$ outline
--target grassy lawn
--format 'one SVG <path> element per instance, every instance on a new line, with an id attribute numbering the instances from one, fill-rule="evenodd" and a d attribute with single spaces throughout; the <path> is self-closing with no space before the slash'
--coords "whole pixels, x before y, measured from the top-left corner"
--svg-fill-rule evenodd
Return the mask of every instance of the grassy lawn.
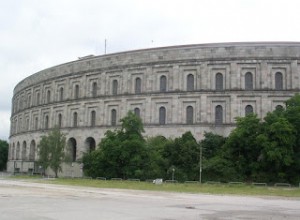
<path id="1" fill-rule="evenodd" d="M 298 187 L 285 188 L 281 187 L 273 187 L 245 185 L 243 184 L 239 185 L 219 184 L 203 184 L 165 183 L 158 185 L 146 182 L 120 181 L 110 181 L 112 180 L 105 181 L 101 180 L 81 179 L 67 179 L 63 178 L 53 179 L 42 179 L 38 177 L 18 176 L 14 176 L 10 178 L 30 181 L 35 182 L 40 182 L 52 184 L 79 186 L 89 187 L 104 188 L 124 189 L 139 190 L 163 191 L 167 192 L 190 193 L 204 193 L 208 194 L 229 195 L 238 195 L 261 196 L 271 196 L 294 197 L 300 197 L 300 188 Z"/>

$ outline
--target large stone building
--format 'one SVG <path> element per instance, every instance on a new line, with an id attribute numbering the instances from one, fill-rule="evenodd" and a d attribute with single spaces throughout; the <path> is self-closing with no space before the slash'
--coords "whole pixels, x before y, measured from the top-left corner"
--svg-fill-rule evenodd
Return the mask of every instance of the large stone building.
<path id="1" fill-rule="evenodd" d="M 27 172 L 37 169 L 33 163 L 37 158 L 37 146 L 42 136 L 55 126 L 59 126 L 66 135 L 68 144 L 72 150 L 74 166 L 64 166 L 64 175 L 81 175 L 77 161 L 83 153 L 93 150 L 99 142 L 107 129 L 114 129 L 120 124 L 119 119 L 126 115 L 127 111 L 132 110 L 142 118 L 147 136 L 160 135 L 171 137 L 176 137 L 187 131 L 191 131 L 198 140 L 202 138 L 205 131 L 210 131 L 227 136 L 235 125 L 235 118 L 254 111 L 261 119 L 270 111 L 278 107 L 284 107 L 285 101 L 300 90 L 300 43 L 284 42 L 278 42 L 270 43 L 261 42 L 257 43 L 229 43 L 177 46 L 131 51 L 99 56 L 90 56 L 43 70 L 26 78 L 15 87 L 12 103 L 11 128 L 9 154 L 8 171 L 16 171 Z"/>

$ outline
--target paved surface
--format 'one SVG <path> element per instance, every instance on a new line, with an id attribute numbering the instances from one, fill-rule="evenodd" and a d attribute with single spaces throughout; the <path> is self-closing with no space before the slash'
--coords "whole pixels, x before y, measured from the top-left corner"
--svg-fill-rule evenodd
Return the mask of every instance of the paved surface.
<path id="1" fill-rule="evenodd" d="M 193 219 L 212 219 L 216 220 L 221 219 L 266 219 L 270 220 L 293 219 L 300 219 L 300 198 L 296 199 L 289 199 L 274 197 L 255 197 L 233 196 L 221 196 L 197 194 L 173 193 L 152 192 L 125 190 L 103 189 L 64 186 L 33 183 L 0 179 L 0 220 L 66 220 L 99 219 L 108 220 L 113 219 L 132 220 L 154 219 L 167 220 L 182 219 L 186 220 Z"/>

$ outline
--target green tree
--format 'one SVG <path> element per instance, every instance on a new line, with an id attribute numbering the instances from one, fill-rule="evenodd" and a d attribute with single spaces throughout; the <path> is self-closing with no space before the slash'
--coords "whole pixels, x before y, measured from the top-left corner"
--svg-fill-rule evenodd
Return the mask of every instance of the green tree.
<path id="1" fill-rule="evenodd" d="M 55 175 L 55 177 L 58 177 L 58 172 L 63 170 L 62 169 L 62 163 L 66 161 L 66 156 L 65 152 L 66 148 L 66 139 L 64 134 L 57 128 L 55 128 L 47 135 L 46 136 L 42 136 L 42 138 L 38 146 L 39 150 L 38 152 L 39 156 L 39 160 L 38 162 L 43 168 L 45 170 L 49 167 L 54 171 Z"/>
<path id="2" fill-rule="evenodd" d="M 102 156 L 102 151 L 96 150 L 89 153 L 85 153 L 83 156 L 82 161 L 84 165 L 84 172 L 86 176 L 89 176 L 94 178 L 103 176 L 107 176 L 104 174 L 105 168 L 102 166 L 105 165 L 105 164 L 103 160 L 104 159 Z"/>
<path id="3" fill-rule="evenodd" d="M 140 118 L 130 111 L 125 117 L 121 119 L 122 124 L 120 129 L 113 131 L 108 130 L 105 134 L 105 137 L 101 141 L 97 150 L 91 154 L 84 155 L 83 161 L 85 165 L 84 167 L 85 173 L 94 177 L 99 176 L 104 176 L 110 178 L 114 177 L 129 178 L 143 178 L 143 173 L 146 167 L 148 159 L 148 155 L 145 146 L 145 140 L 142 135 L 143 130 L 143 125 Z M 88 158 L 93 161 L 88 162 Z"/>
<path id="4" fill-rule="evenodd" d="M 5 170 L 6 168 L 6 166 L 8 158 L 8 143 L 6 141 L 2 140 L 0 140 L 0 170 Z"/>
<path id="5" fill-rule="evenodd" d="M 165 148 L 163 153 L 163 157 L 167 160 L 168 174 L 168 178 L 171 179 L 173 170 L 173 167 L 175 170 L 175 178 L 180 181 L 195 180 L 199 180 L 199 159 L 200 159 L 199 155 L 200 149 L 199 145 L 193 136 L 191 132 L 186 132 L 180 137 L 173 140 L 170 139 L 165 145 Z"/>
<path id="6" fill-rule="evenodd" d="M 155 178 L 159 177 L 171 179 L 173 167 L 175 171 L 175 179 L 180 181 L 191 180 L 199 180 L 199 158 L 200 144 L 203 150 L 203 179 L 209 180 L 228 181 L 238 180 L 271 182 L 278 181 L 284 181 L 295 183 L 300 182 L 300 96 L 296 95 L 285 103 L 287 103 L 286 109 L 279 109 L 267 114 L 263 122 L 254 114 L 250 114 L 242 118 L 237 118 L 237 125 L 227 138 L 211 133 L 204 133 L 204 139 L 198 145 L 191 132 L 187 132 L 180 137 L 173 139 L 167 139 L 161 136 L 148 138 L 146 142 L 142 135 L 143 125 L 139 118 L 131 112 L 121 120 L 122 124 L 121 129 L 113 131 L 107 131 L 97 150 L 84 156 L 85 172 L 94 177 L 98 176 L 132 178 Z"/>
<path id="7" fill-rule="evenodd" d="M 232 162 L 234 168 L 239 175 L 241 180 L 262 181 L 266 182 L 285 181 L 294 183 L 299 181 L 300 162 L 299 161 L 299 150 L 298 146 L 300 128 L 298 127 L 300 124 L 300 96 L 296 95 L 287 101 L 287 109 L 276 109 L 275 111 L 268 113 L 263 122 L 260 121 L 255 115 L 251 114 L 243 118 L 237 118 L 237 127 L 230 134 L 220 155 L 222 159 L 225 159 Z"/>
<path id="8" fill-rule="evenodd" d="M 300 151 L 300 94 L 296 94 L 295 96 L 286 101 L 286 110 L 284 110 L 282 114 L 283 114 L 286 119 L 292 124 L 295 129 L 296 133 L 296 137 L 297 137 L 296 141 L 297 151 Z"/>
<path id="9" fill-rule="evenodd" d="M 220 153 L 208 159 L 203 161 L 203 172 L 202 179 L 205 181 L 218 181 L 222 182 L 235 181 L 239 181 L 241 180 L 241 176 L 237 171 L 234 162 L 224 157 L 221 150 Z"/>
<path id="10" fill-rule="evenodd" d="M 204 139 L 200 141 L 200 145 L 202 149 L 202 179 L 205 181 L 226 181 L 229 179 L 233 180 L 236 178 L 236 174 L 232 162 L 224 158 L 222 154 L 223 150 L 223 145 L 225 144 L 226 138 L 222 136 L 215 134 L 211 132 L 204 132 Z"/>
<path id="11" fill-rule="evenodd" d="M 225 143 L 224 148 L 224 157 L 230 161 L 232 161 L 237 172 L 243 180 L 252 180 L 256 175 L 256 173 L 259 169 L 259 160 L 261 153 L 261 144 L 257 141 L 257 137 L 261 134 L 261 124 L 259 119 L 253 114 L 249 114 L 245 117 L 236 119 L 237 123 L 237 127 L 231 132 Z"/>
<path id="12" fill-rule="evenodd" d="M 217 153 L 222 149 L 220 148 L 224 145 L 226 138 L 222 136 L 215 134 L 211 132 L 205 132 L 204 135 L 204 139 L 200 141 L 200 144 L 202 148 L 202 155 L 204 159 L 209 159 L 217 155 Z"/>
<path id="13" fill-rule="evenodd" d="M 281 115 L 276 112 L 268 114 L 265 118 L 265 122 L 263 123 L 264 131 L 258 136 L 258 140 L 262 147 L 262 155 L 261 160 L 262 166 L 262 170 L 268 181 L 272 182 L 277 181 L 289 181 L 288 171 L 295 169 L 291 166 L 294 162 L 293 158 L 294 152 L 293 146 L 295 146 L 296 138 L 296 133 L 294 127 L 290 124 L 288 120 Z"/>
<path id="14" fill-rule="evenodd" d="M 143 135 L 142 134 L 144 131 L 142 120 L 136 114 L 131 111 L 129 111 L 125 117 L 120 120 L 122 124 L 121 125 L 121 132 L 126 136 L 123 138 L 129 138 L 138 139 L 144 141 Z"/>
<path id="15" fill-rule="evenodd" d="M 284 114 L 285 118 L 291 123 L 294 128 L 296 133 L 295 134 L 296 139 L 295 141 L 293 156 L 293 168 L 288 171 L 290 176 L 293 177 L 293 182 L 300 182 L 300 175 L 299 177 L 300 169 L 300 95 L 298 93 L 286 102 L 286 109 L 283 114 Z"/>
<path id="16" fill-rule="evenodd" d="M 155 137 L 151 137 L 147 138 L 146 143 L 146 150 L 148 155 L 148 159 L 146 169 L 144 173 L 146 179 L 152 179 L 161 178 L 165 179 L 167 174 L 168 167 L 167 166 L 167 161 L 163 156 L 164 149 L 166 144 L 169 140 L 162 136 L 153 136 Z"/>

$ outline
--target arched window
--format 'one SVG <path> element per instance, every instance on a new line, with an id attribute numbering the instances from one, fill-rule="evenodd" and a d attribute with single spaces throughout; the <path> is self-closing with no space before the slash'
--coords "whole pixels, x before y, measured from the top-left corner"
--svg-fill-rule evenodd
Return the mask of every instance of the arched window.
<path id="1" fill-rule="evenodd" d="M 19 104 L 20 102 L 19 106 L 20 104 L 20 110 L 23 109 L 23 97 L 20 97 L 20 98 Z"/>
<path id="2" fill-rule="evenodd" d="M 35 117 L 35 127 L 34 125 L 36 131 L 38 128 L 38 117 Z"/>
<path id="3" fill-rule="evenodd" d="M 216 125 L 220 125 L 223 124 L 223 107 L 221 105 L 217 105 L 215 108 L 215 123 Z"/>
<path id="4" fill-rule="evenodd" d="M 22 160 L 26 160 L 26 158 L 27 146 L 26 141 L 24 141 L 22 147 Z"/>
<path id="5" fill-rule="evenodd" d="M 274 110 L 281 111 L 284 109 L 282 105 L 278 105 L 274 108 L 276 109 Z"/>
<path id="6" fill-rule="evenodd" d="M 117 111 L 114 109 L 112 109 L 111 112 L 111 124 L 112 126 L 116 126 Z"/>
<path id="7" fill-rule="evenodd" d="M 29 158 L 30 161 L 34 161 L 35 159 L 35 151 L 36 145 L 34 140 L 32 140 L 30 145 Z"/>
<path id="8" fill-rule="evenodd" d="M 76 158 L 77 154 L 76 156 L 77 152 L 77 148 L 76 143 L 72 148 L 72 162 L 75 162 L 76 160 Z"/>
<path id="9" fill-rule="evenodd" d="M 21 96 L 18 100 L 18 109 L 21 110 L 22 108 L 22 98 Z"/>
<path id="10" fill-rule="evenodd" d="M 26 121 L 26 131 L 29 131 L 30 123 L 29 122 L 29 118 L 27 118 Z"/>
<path id="11" fill-rule="evenodd" d="M 47 99 L 46 97 L 47 103 L 50 103 L 51 99 L 51 93 L 49 89 L 47 92 Z"/>
<path id="12" fill-rule="evenodd" d="M 75 162 L 76 160 L 77 154 L 76 156 L 77 152 L 77 143 L 75 139 L 74 138 L 70 138 L 68 141 L 68 147 L 69 147 L 72 160 L 72 162 Z"/>
<path id="13" fill-rule="evenodd" d="M 253 90 L 253 76 L 251 72 L 247 72 L 245 75 L 245 90 Z"/>
<path id="14" fill-rule="evenodd" d="M 113 80 L 112 85 L 112 93 L 113 95 L 117 95 L 118 93 L 118 81 L 117 80 Z"/>
<path id="15" fill-rule="evenodd" d="M 193 113 L 194 115 L 193 111 L 193 107 L 192 106 L 188 106 L 186 109 L 186 123 L 189 124 L 193 124 Z"/>
<path id="16" fill-rule="evenodd" d="M 11 159 L 14 160 L 15 158 L 15 143 L 13 143 L 12 151 L 11 155 Z"/>
<path id="17" fill-rule="evenodd" d="M 166 124 L 166 111 L 165 107 L 160 107 L 159 110 L 159 124 L 162 125 Z"/>
<path id="18" fill-rule="evenodd" d="M 59 114 L 58 117 L 58 127 L 61 128 L 62 126 L 62 114 Z"/>
<path id="19" fill-rule="evenodd" d="M 94 138 L 92 137 L 88 137 L 85 142 L 85 145 L 86 151 L 90 153 L 95 150 L 96 146 L 96 143 Z"/>
<path id="20" fill-rule="evenodd" d="M 47 114 L 45 117 L 45 129 L 48 129 L 49 127 L 49 117 Z"/>
<path id="21" fill-rule="evenodd" d="M 36 96 L 36 104 L 39 105 L 40 103 L 40 93 L 38 92 Z"/>
<path id="22" fill-rule="evenodd" d="M 245 115 L 247 115 L 253 113 L 253 107 L 251 105 L 247 105 L 245 108 Z"/>
<path id="23" fill-rule="evenodd" d="M 28 102 L 27 107 L 31 107 L 31 95 L 29 95 L 28 98 Z"/>
<path id="24" fill-rule="evenodd" d="M 73 115 L 73 127 L 77 127 L 78 125 L 78 116 L 77 112 L 74 112 Z"/>
<path id="25" fill-rule="evenodd" d="M 16 160 L 19 160 L 20 158 L 20 144 L 18 141 L 17 145 L 16 154 Z"/>
<path id="26" fill-rule="evenodd" d="M 193 91 L 194 89 L 194 75 L 193 74 L 189 74 L 187 77 L 187 91 Z"/>
<path id="27" fill-rule="evenodd" d="M 216 90 L 219 91 L 223 90 L 223 75 L 221 73 L 217 73 L 216 76 L 216 83 L 215 81 L 216 85 L 214 86 L 216 86 Z"/>
<path id="28" fill-rule="evenodd" d="M 93 128 L 96 124 L 96 113 L 93 109 L 93 111 L 91 111 L 91 123 L 90 123 Z"/>
<path id="29" fill-rule="evenodd" d="M 139 108 L 135 108 L 134 111 L 135 115 L 139 117 L 140 117 L 140 109 Z"/>
<path id="30" fill-rule="evenodd" d="M 64 97 L 64 90 L 62 86 L 60 89 L 59 97 L 59 101 L 63 101 Z"/>
<path id="31" fill-rule="evenodd" d="M 276 72 L 275 77 L 275 89 L 278 90 L 282 90 L 283 88 L 283 76 L 281 72 Z"/>
<path id="32" fill-rule="evenodd" d="M 97 82 L 93 82 L 92 87 L 92 97 L 96 97 L 97 95 Z"/>
<path id="33" fill-rule="evenodd" d="M 17 133 L 18 129 L 18 120 L 16 118 L 14 127 L 15 129 L 15 133 Z"/>
<path id="34" fill-rule="evenodd" d="M 74 98 L 77 99 L 79 98 L 79 85 L 75 85 L 75 87 Z"/>
<path id="35" fill-rule="evenodd" d="M 160 90 L 161 92 L 165 92 L 167 89 L 167 80 L 166 76 L 162 75 L 160 78 Z"/>
<path id="36" fill-rule="evenodd" d="M 20 105 L 19 103 L 20 106 L 20 110 L 23 109 L 23 97 L 21 97 L 20 100 Z"/>
<path id="37" fill-rule="evenodd" d="M 23 128 L 22 123 L 22 118 L 20 118 L 20 120 L 18 122 L 18 131 L 22 131 Z"/>
<path id="38" fill-rule="evenodd" d="M 137 94 L 141 93 L 141 80 L 139 77 L 135 79 L 135 93 Z"/>

